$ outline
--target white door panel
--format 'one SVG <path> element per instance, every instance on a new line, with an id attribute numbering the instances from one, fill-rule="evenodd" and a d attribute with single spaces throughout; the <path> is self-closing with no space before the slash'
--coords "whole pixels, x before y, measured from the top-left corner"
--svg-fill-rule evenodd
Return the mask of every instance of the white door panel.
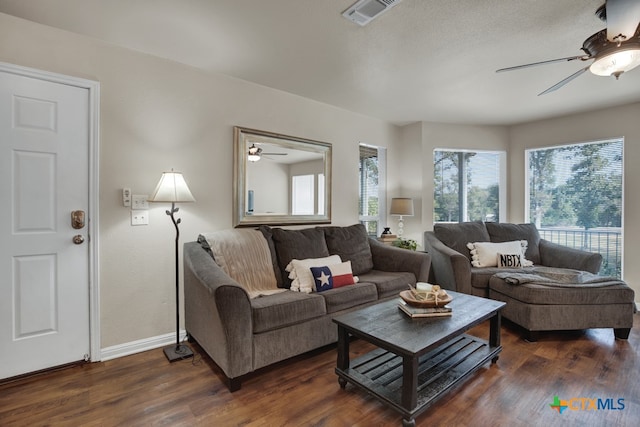
<path id="1" fill-rule="evenodd" d="M 87 239 L 88 227 L 76 231 L 71 225 L 71 211 L 82 210 L 89 216 L 89 102 L 88 89 L 8 73 L 0 71 L 0 234 L 0 346 L 1 350 L 0 379 L 80 360 L 90 353 L 89 320 L 89 256 L 87 243 L 75 244 L 72 240 L 78 233 Z"/>

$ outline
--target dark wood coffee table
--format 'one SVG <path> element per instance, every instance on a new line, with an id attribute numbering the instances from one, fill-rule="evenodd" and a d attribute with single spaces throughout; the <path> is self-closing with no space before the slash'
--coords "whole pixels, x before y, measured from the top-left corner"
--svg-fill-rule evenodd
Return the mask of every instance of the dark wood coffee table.
<path id="1" fill-rule="evenodd" d="M 412 319 L 398 309 L 399 298 L 371 306 L 342 315 L 332 319 L 338 326 L 338 355 L 336 372 L 340 386 L 344 388 L 349 382 L 365 390 L 402 414 L 404 426 L 415 426 L 415 418 L 446 393 L 460 383 L 485 363 L 497 361 L 502 348 L 500 344 L 501 309 L 506 303 L 449 291 L 454 298 L 449 304 L 453 309 L 452 317 L 443 317 Z M 350 336 L 358 337 L 378 346 L 375 350 L 350 362 L 349 343 Z M 465 334 L 467 330 L 490 319 L 490 334 L 489 341 Z"/>

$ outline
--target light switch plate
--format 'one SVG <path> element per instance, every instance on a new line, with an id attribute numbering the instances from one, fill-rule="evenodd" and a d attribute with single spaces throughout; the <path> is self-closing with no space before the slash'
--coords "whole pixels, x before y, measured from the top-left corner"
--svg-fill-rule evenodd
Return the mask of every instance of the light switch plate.
<path id="1" fill-rule="evenodd" d="M 131 208 L 134 210 L 147 209 L 149 209 L 148 199 L 148 195 L 133 195 L 132 198 L 132 204 Z"/>
<path id="2" fill-rule="evenodd" d="M 132 210 L 131 213 L 131 224 L 132 226 L 143 225 L 148 225 L 149 223 L 149 214 L 147 210 Z"/>
<path id="3" fill-rule="evenodd" d="M 131 205 L 131 189 L 129 188 L 123 188 L 122 191 L 122 196 L 123 206 L 128 207 L 132 206 Z"/>

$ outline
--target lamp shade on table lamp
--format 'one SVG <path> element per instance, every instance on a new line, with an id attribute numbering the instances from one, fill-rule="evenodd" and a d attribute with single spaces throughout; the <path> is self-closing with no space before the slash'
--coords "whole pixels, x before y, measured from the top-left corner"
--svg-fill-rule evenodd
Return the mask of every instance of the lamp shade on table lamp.
<path id="1" fill-rule="evenodd" d="M 413 199 L 409 198 L 392 198 L 390 211 L 390 215 L 399 216 L 398 227 L 398 237 L 401 238 L 403 233 L 403 216 L 413 216 L 414 212 Z"/>

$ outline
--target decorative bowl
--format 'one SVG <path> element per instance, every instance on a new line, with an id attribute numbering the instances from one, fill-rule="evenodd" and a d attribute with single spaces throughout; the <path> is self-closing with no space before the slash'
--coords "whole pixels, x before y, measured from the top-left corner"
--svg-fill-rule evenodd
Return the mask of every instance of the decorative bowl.
<path id="1" fill-rule="evenodd" d="M 442 298 L 438 298 L 437 303 L 434 299 L 428 300 L 421 300 L 416 298 L 413 294 L 411 290 L 400 291 L 400 297 L 408 304 L 415 307 L 424 308 L 442 307 L 452 301 L 453 298 L 450 295 L 446 294 L 446 296 Z"/>

